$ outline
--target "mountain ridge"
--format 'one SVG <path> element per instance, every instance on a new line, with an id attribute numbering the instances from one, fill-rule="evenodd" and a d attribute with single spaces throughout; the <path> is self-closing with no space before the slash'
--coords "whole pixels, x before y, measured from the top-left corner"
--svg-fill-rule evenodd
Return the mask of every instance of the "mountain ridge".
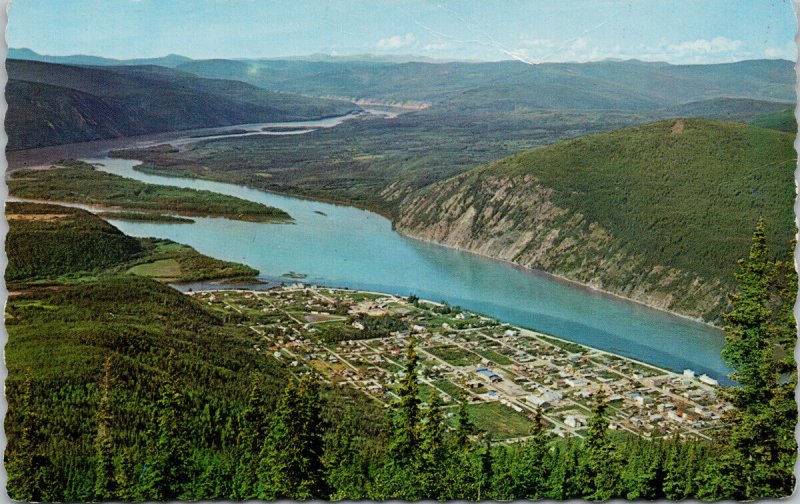
<path id="1" fill-rule="evenodd" d="M 352 103 L 267 91 L 239 81 L 201 78 L 178 70 L 152 65 L 90 67 L 9 59 L 6 63 L 9 78 L 5 96 L 9 106 L 6 118 L 6 129 L 9 133 L 8 150 L 15 150 L 133 135 L 247 123 L 314 119 L 345 114 L 360 108 Z"/>

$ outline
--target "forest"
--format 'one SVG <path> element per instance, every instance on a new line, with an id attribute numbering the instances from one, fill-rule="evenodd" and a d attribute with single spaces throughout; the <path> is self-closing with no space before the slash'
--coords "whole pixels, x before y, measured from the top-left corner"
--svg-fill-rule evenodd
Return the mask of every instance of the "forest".
<path id="1" fill-rule="evenodd" d="M 792 310 L 796 296 L 797 277 L 790 259 L 769 251 L 763 221 L 755 230 L 747 257 L 740 262 L 726 320 L 727 341 L 722 353 L 739 385 L 723 391 L 736 407 L 713 442 L 688 442 L 678 439 L 648 441 L 609 430 L 603 393 L 596 396 L 585 440 L 550 438 L 537 415 L 524 442 L 513 445 L 492 442 L 491 433 L 477 431 L 463 404 L 448 424 L 436 398 L 424 405 L 418 396 L 417 361 L 413 338 L 408 341 L 398 399 L 385 411 L 365 397 L 278 364 L 268 353 L 254 358 L 247 329 L 237 324 L 237 313 L 216 314 L 179 292 L 147 279 L 123 275 L 51 290 L 44 289 L 13 296 L 7 307 L 8 414 L 4 423 L 9 441 L 6 457 L 9 496 L 18 500 L 279 499 L 444 499 L 585 498 L 750 499 L 788 496 L 794 488 L 793 469 L 797 448 L 793 434 L 796 421 L 794 348 L 796 333 Z"/>
<path id="2" fill-rule="evenodd" d="M 92 164 L 75 160 L 59 160 L 48 170 L 16 170 L 8 181 L 9 192 L 12 196 L 38 200 L 57 201 L 154 212 L 227 218 L 257 222 L 291 222 L 291 218 L 287 213 L 277 208 L 246 200 L 213 192 L 146 183 L 98 170 Z"/>

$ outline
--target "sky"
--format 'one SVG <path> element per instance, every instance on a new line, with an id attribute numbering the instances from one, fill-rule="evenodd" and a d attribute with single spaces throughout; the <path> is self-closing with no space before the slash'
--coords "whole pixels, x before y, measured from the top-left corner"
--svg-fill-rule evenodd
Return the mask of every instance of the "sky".
<path id="1" fill-rule="evenodd" d="M 195 58 L 250 58 L 296 56 L 313 54 L 346 55 L 362 54 L 422 56 L 435 59 L 496 60 L 514 59 L 530 63 L 576 61 L 581 62 L 613 58 L 684 63 L 716 63 L 761 58 L 796 59 L 795 38 L 797 23 L 793 0 L 459 0 L 114 0 L 13 0 L 9 12 L 8 45 L 52 55 L 85 54 L 125 59 L 179 54 Z"/>

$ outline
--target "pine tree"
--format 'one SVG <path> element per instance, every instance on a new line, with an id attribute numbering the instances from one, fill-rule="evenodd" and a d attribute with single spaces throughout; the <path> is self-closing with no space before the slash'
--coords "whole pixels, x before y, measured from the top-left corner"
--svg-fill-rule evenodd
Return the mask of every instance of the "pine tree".
<path id="1" fill-rule="evenodd" d="M 328 486 L 331 490 L 330 499 L 335 500 L 364 500 L 369 498 L 369 464 L 361 452 L 360 436 L 353 424 L 353 419 L 348 416 L 337 426 L 336 431 L 328 437 L 324 454 L 324 464 L 326 468 L 326 479 Z"/>
<path id="2" fill-rule="evenodd" d="M 462 391 L 456 416 L 456 427 L 449 439 L 449 462 L 446 466 L 446 474 L 445 478 L 448 484 L 452 498 L 463 500 L 476 500 L 481 471 L 480 462 L 475 454 L 477 445 L 472 438 L 479 431 L 471 420 L 467 406 L 467 395 Z"/>
<path id="3" fill-rule="evenodd" d="M 437 395 L 432 392 L 430 406 L 423 418 L 420 435 L 420 455 L 418 461 L 419 466 L 417 472 L 422 496 L 427 499 L 444 500 L 450 498 L 444 494 L 447 489 L 445 485 L 445 472 L 447 461 L 447 450 L 441 405 Z"/>
<path id="4" fill-rule="evenodd" d="M 768 323 L 772 316 L 770 305 L 770 278 L 773 266 L 767 249 L 765 224 L 762 218 L 758 223 L 753 236 L 748 259 L 739 261 L 740 270 L 736 275 L 738 286 L 738 292 L 730 295 L 732 309 L 725 316 L 727 337 L 722 353 L 726 362 L 735 372 L 730 376 L 741 386 L 730 390 L 730 394 L 737 406 L 741 409 L 766 403 L 769 397 L 769 386 L 771 381 L 769 364 L 772 360 L 773 342 L 770 337 Z"/>
<path id="5" fill-rule="evenodd" d="M 417 376 L 418 357 L 415 351 L 415 342 L 412 336 L 407 343 L 404 373 L 398 391 L 399 401 L 397 407 L 396 423 L 393 434 L 393 438 L 389 448 L 389 456 L 402 463 L 412 463 L 417 453 L 419 444 L 418 433 L 420 417 Z"/>
<path id="6" fill-rule="evenodd" d="M 116 496 L 119 501 L 124 502 L 128 502 L 136 499 L 135 487 L 133 478 L 135 470 L 130 449 L 124 449 L 117 462 L 115 475 L 116 489 Z"/>
<path id="7" fill-rule="evenodd" d="M 390 412 L 390 422 L 392 426 L 392 434 L 386 456 L 377 478 L 374 498 L 381 499 L 419 500 L 422 496 L 417 476 L 419 449 L 420 412 L 418 395 L 417 372 L 418 357 L 415 351 L 414 337 L 410 337 L 406 349 L 404 375 L 397 390 L 398 398 Z"/>
<path id="8" fill-rule="evenodd" d="M 491 436 L 487 432 L 484 436 L 481 452 L 479 452 L 479 475 L 477 489 L 477 500 L 487 500 L 492 498 L 492 482 L 494 478 L 493 465 L 492 441 Z"/>
<path id="9" fill-rule="evenodd" d="M 112 363 L 111 358 L 107 357 L 104 362 L 103 371 L 103 379 L 100 385 L 100 395 L 98 408 L 96 416 L 97 420 L 97 432 L 95 440 L 95 452 L 96 456 L 95 469 L 95 495 L 98 500 L 106 500 L 115 496 L 116 486 L 114 461 L 115 457 L 115 450 L 112 429 L 113 415 L 111 409 L 111 385 Z"/>
<path id="10" fill-rule="evenodd" d="M 586 451 L 585 455 L 590 477 L 590 484 L 585 490 L 585 497 L 595 500 L 605 500 L 617 496 L 620 490 L 620 477 L 621 461 L 613 443 L 607 438 L 607 431 L 609 423 L 606 417 L 608 407 L 605 392 L 601 389 L 596 396 L 592 412 L 593 414 L 588 423 L 586 442 Z"/>
<path id="11" fill-rule="evenodd" d="M 33 384 L 28 369 L 23 383 L 18 392 L 19 396 L 16 402 L 16 413 L 20 426 L 20 432 L 14 437 L 15 443 L 7 447 L 7 457 L 6 468 L 8 477 L 7 488 L 9 496 L 13 499 L 23 501 L 44 501 L 59 500 L 59 496 L 56 490 L 55 473 L 52 463 L 45 454 L 43 445 L 42 426 L 34 402 Z"/>
<path id="12" fill-rule="evenodd" d="M 794 485 L 793 467 L 798 453 L 794 433 L 797 418 L 794 390 L 796 382 L 794 359 L 779 358 L 779 353 L 791 353 L 796 336 L 796 323 L 789 307 L 794 305 L 797 285 L 796 275 L 784 261 L 772 261 L 766 242 L 766 230 L 763 219 L 757 223 L 747 260 L 740 260 L 740 269 L 736 276 L 738 291 L 730 296 L 732 309 L 725 317 L 727 335 L 722 357 L 735 372 L 730 376 L 740 384 L 727 392 L 737 409 L 731 417 L 733 427 L 727 437 L 729 453 L 724 454 L 711 466 L 707 483 L 704 492 L 718 498 L 754 499 L 770 497 L 782 497 L 792 493 Z"/>
<path id="13" fill-rule="evenodd" d="M 150 500 L 166 500 L 178 498 L 182 493 L 184 484 L 190 480 L 188 462 L 189 458 L 188 445 L 183 424 L 184 397 L 174 383 L 175 371 L 171 365 L 162 386 L 162 392 L 157 407 L 156 429 L 153 437 L 155 441 L 151 449 L 150 461 L 146 465 L 142 479 L 142 492 L 144 497 Z M 170 362 L 174 362 L 175 354 L 173 350 L 170 354 Z"/>
<path id="14" fill-rule="evenodd" d="M 318 383 L 315 377 L 307 375 L 297 383 L 292 381 L 287 386 L 276 411 L 269 434 L 264 441 L 258 473 L 258 497 L 264 499 L 289 499 L 298 500 L 327 498 L 329 494 L 324 475 L 323 454 L 323 435 L 324 427 L 321 416 L 321 408 Z"/>
<path id="15" fill-rule="evenodd" d="M 242 427 L 237 440 L 238 461 L 233 482 L 233 494 L 236 499 L 250 499 L 255 497 L 256 485 L 258 480 L 257 473 L 260 462 L 260 455 L 263 443 L 268 433 L 270 419 L 261 384 L 261 375 L 256 372 L 251 375 L 250 393 L 247 406 L 242 416 Z"/>
<path id="16" fill-rule="evenodd" d="M 515 459 L 514 478 L 514 497 L 536 500 L 543 498 L 546 492 L 546 483 L 550 466 L 550 461 L 548 457 L 548 449 L 547 430 L 543 423 L 542 410 L 538 407 L 535 411 L 529 439 L 519 447 L 519 454 Z"/>

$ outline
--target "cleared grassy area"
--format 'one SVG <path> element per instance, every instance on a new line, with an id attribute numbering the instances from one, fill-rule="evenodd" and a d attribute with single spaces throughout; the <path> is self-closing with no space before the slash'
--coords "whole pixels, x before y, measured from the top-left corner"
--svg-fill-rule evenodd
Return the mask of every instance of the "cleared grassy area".
<path id="1" fill-rule="evenodd" d="M 492 361 L 497 364 L 502 365 L 510 365 L 512 362 L 508 357 L 494 350 L 490 349 L 481 349 L 476 352 L 483 357 Z"/>
<path id="2" fill-rule="evenodd" d="M 458 399 L 460 397 L 462 389 L 450 381 L 446 379 L 441 379 L 433 382 L 436 386 L 448 394 L 454 399 Z"/>
<path id="3" fill-rule="evenodd" d="M 496 439 L 505 439 L 515 437 L 529 435 L 532 422 L 524 415 L 498 402 L 486 402 L 484 403 L 471 404 L 466 406 L 470 418 L 479 429 L 491 432 Z"/>
<path id="4" fill-rule="evenodd" d="M 152 262 L 137 265 L 129 269 L 128 272 L 136 275 L 143 276 L 152 277 L 159 280 L 175 280 L 181 276 L 181 267 L 177 260 L 173 259 L 163 259 Z"/>
<path id="5" fill-rule="evenodd" d="M 480 363 L 481 358 L 477 354 L 456 346 L 440 346 L 425 349 L 432 354 L 440 358 L 446 362 L 454 366 L 464 366 L 475 365 Z"/>
<path id="6" fill-rule="evenodd" d="M 127 269 L 129 273 L 150 277 L 162 281 L 195 281 L 225 279 L 251 279 L 257 275 L 258 271 L 246 265 L 220 260 L 201 254 L 191 247 L 167 240 L 151 239 L 141 239 L 140 241 L 144 246 L 146 253 L 145 258 Z"/>

